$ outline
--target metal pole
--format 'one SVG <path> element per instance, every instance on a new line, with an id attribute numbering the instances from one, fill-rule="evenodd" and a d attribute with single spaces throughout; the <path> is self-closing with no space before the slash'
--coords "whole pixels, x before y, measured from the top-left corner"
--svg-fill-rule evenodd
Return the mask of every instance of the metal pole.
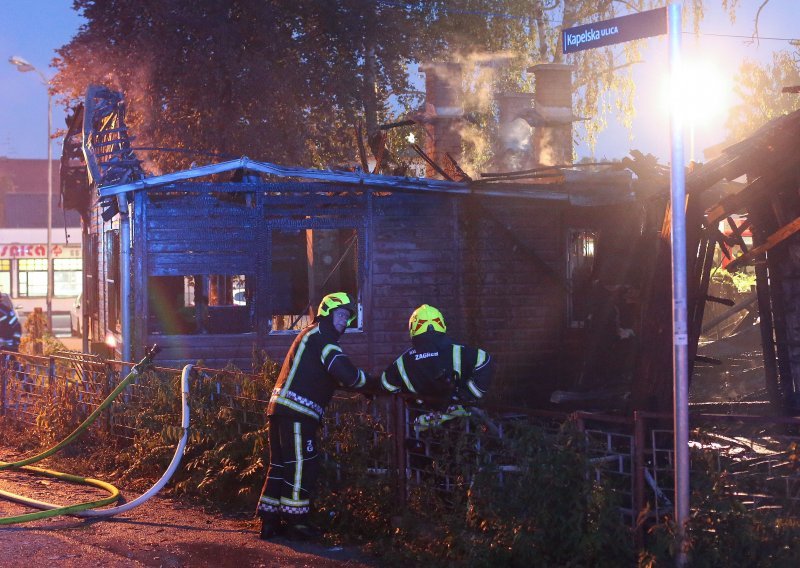
<path id="1" fill-rule="evenodd" d="M 123 361 L 128 362 L 132 360 L 133 353 L 131 321 L 131 304 L 130 300 L 131 282 L 131 226 L 129 212 L 129 204 L 125 193 L 117 197 L 120 213 L 120 289 L 120 318 L 122 342 L 121 355 Z"/>
<path id="2" fill-rule="evenodd" d="M 46 311 L 47 325 L 51 333 L 53 332 L 52 311 L 52 301 L 54 284 L 53 279 L 52 254 L 52 200 L 53 196 L 52 177 L 52 146 L 51 142 L 52 120 L 52 96 L 50 90 L 50 82 L 42 72 L 29 62 L 18 56 L 11 56 L 8 61 L 21 72 L 33 72 L 37 73 L 46 89 L 47 99 L 47 168 L 48 176 L 47 185 L 48 189 L 47 198 L 47 242 L 46 246 L 47 274 L 46 301 Z"/>
<path id="3" fill-rule="evenodd" d="M 678 93 L 683 86 L 679 84 L 682 75 L 681 60 L 681 4 L 671 1 L 668 7 L 669 59 L 672 88 L 671 133 L 671 217 L 673 312 L 673 364 L 674 396 L 675 502 L 674 513 L 677 530 L 677 543 L 676 565 L 682 568 L 686 563 L 686 523 L 689 517 L 689 464 L 688 441 L 688 345 L 686 231 L 685 206 L 686 200 L 682 119 Z"/>
<path id="4" fill-rule="evenodd" d="M 48 172 L 48 190 L 47 213 L 47 284 L 46 307 L 48 328 L 51 334 L 54 334 L 52 314 L 52 300 L 54 288 L 53 272 L 52 245 L 52 202 L 53 198 L 52 165 L 52 146 L 50 137 L 51 133 L 52 119 L 51 92 L 50 94 L 49 82 L 45 82 L 45 86 L 47 91 L 48 111 L 47 120 L 47 150 Z"/>

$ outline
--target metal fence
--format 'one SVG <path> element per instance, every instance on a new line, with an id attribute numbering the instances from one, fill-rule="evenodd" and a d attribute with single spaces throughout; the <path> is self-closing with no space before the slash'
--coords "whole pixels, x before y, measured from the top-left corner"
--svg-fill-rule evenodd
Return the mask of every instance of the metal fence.
<path id="1" fill-rule="evenodd" d="M 414 488 L 433 480 L 438 491 L 453 492 L 489 464 L 501 483 L 504 476 L 519 475 L 521 466 L 513 442 L 522 425 L 534 427 L 545 438 L 555 438 L 566 423 L 582 434 L 595 477 L 609 484 L 617 494 L 626 517 L 633 525 L 643 512 L 654 520 L 672 512 L 674 451 L 670 416 L 636 412 L 631 416 L 616 416 L 585 412 L 565 413 L 498 407 L 469 410 L 469 415 L 449 419 L 446 412 L 433 412 L 416 399 L 388 396 L 371 399 L 343 392 L 336 395 L 324 421 L 324 437 L 331 439 L 326 460 L 338 467 L 340 454 L 354 449 L 343 447 L 334 434 L 342 429 L 359 432 L 355 444 L 352 437 L 348 443 L 365 458 L 358 463 L 370 474 L 396 479 L 396 498 L 400 506 Z M 713 476 L 724 481 L 746 506 L 756 509 L 779 509 L 782 514 L 800 517 L 800 419 L 729 415 L 692 414 L 691 445 L 693 484 L 701 484 L 699 476 Z M 21 424 L 36 424 L 38 415 L 68 399 L 75 425 L 97 408 L 126 375 L 132 364 L 69 352 L 46 357 L 4 353 L 0 359 L 0 415 Z M 270 386 L 264 378 L 237 371 L 197 368 L 192 387 L 208 408 L 225 410 L 235 423 L 239 435 L 262 428 Z M 151 386 L 136 380 L 113 403 L 94 427 L 124 443 L 131 441 L 142 426 L 136 415 L 160 394 Z M 156 368 L 164 384 L 178 392 L 180 370 Z M 179 423 L 177 403 L 174 408 L 175 424 Z"/>

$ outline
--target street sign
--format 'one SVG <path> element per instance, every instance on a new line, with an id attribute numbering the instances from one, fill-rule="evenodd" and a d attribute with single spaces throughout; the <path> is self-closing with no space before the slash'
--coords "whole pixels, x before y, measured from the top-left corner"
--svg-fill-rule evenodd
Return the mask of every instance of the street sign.
<path id="1" fill-rule="evenodd" d="M 624 16 L 603 21 L 574 27 L 562 30 L 563 53 L 566 54 L 613 44 L 660 35 L 667 34 L 667 9 L 665 7 L 652 10 Z"/>

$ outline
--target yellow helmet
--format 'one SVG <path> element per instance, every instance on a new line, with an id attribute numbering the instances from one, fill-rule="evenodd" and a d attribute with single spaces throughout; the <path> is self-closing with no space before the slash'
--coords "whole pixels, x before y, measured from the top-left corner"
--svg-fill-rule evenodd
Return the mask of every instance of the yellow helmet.
<path id="1" fill-rule="evenodd" d="M 343 308 L 349 311 L 351 316 L 348 320 L 348 326 L 355 320 L 357 311 L 356 305 L 352 298 L 345 292 L 337 292 L 326 295 L 322 298 L 317 311 L 317 316 L 320 317 L 328 316 L 334 310 L 338 308 Z"/>
<path id="2" fill-rule="evenodd" d="M 447 329 L 444 318 L 439 310 L 427 304 L 423 304 L 413 312 L 409 320 L 409 331 L 412 338 L 417 335 L 421 334 L 431 329 L 438 332 L 445 333 Z"/>

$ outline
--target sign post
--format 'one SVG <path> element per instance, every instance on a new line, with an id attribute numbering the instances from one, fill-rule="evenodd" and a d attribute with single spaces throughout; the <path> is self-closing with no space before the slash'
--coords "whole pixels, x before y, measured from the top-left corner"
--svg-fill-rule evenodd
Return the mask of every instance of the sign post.
<path id="1" fill-rule="evenodd" d="M 688 390 L 688 343 L 686 225 L 685 220 L 686 202 L 682 115 L 679 107 L 682 71 L 681 52 L 681 5 L 672 1 L 668 6 L 668 14 L 671 114 L 670 122 L 671 138 L 671 158 L 670 177 L 671 199 L 671 223 L 673 306 L 673 372 L 674 450 L 675 518 L 678 540 L 676 566 L 683 567 L 686 562 L 685 530 L 689 515 L 689 503 Z"/>
<path id="2" fill-rule="evenodd" d="M 685 526 L 689 516 L 688 386 L 688 340 L 686 238 L 685 207 L 686 200 L 682 119 L 677 96 L 681 74 L 681 3 L 671 1 L 667 7 L 562 30 L 562 45 L 565 54 L 668 33 L 671 95 L 671 114 L 670 121 L 671 155 L 670 179 L 671 201 L 672 298 L 673 318 L 673 361 L 674 460 L 675 497 L 674 516 L 678 535 L 676 566 L 684 566 L 686 562 Z"/>

